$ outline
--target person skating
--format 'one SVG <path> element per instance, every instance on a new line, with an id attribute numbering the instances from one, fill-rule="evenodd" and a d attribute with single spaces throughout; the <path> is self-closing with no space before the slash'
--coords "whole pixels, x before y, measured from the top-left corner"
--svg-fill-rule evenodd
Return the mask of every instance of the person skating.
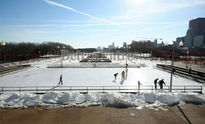
<path id="1" fill-rule="evenodd" d="M 123 70 L 121 76 L 122 74 L 122 80 L 124 80 L 125 76 L 125 72 Z"/>
<path id="2" fill-rule="evenodd" d="M 128 68 L 128 64 L 126 62 L 126 70 Z"/>
<path id="3" fill-rule="evenodd" d="M 159 83 L 160 89 L 163 89 L 163 85 L 166 85 L 164 81 L 164 79 L 160 80 Z"/>
<path id="4" fill-rule="evenodd" d="M 138 92 L 140 92 L 140 86 L 141 86 L 143 85 L 139 82 L 141 81 L 138 81 Z"/>
<path id="5" fill-rule="evenodd" d="M 61 85 L 59 84 L 63 85 L 62 76 L 62 75 L 61 73 L 60 79 L 58 85 Z"/>
<path id="6" fill-rule="evenodd" d="M 158 78 L 154 80 L 155 90 L 157 90 L 157 84 Z"/>
<path id="7" fill-rule="evenodd" d="M 128 69 L 126 67 L 126 79 L 128 74 Z"/>
<path id="8" fill-rule="evenodd" d="M 115 80 L 116 80 L 118 73 L 116 73 L 114 74 Z"/>

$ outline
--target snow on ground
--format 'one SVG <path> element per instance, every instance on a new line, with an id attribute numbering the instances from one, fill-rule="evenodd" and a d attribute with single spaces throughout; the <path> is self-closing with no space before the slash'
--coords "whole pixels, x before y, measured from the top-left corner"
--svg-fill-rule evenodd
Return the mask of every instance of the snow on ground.
<path id="1" fill-rule="evenodd" d="M 136 107 L 136 109 L 141 109 L 144 107 L 146 107 L 154 109 L 160 109 L 160 106 L 165 105 L 172 105 L 188 103 L 203 104 L 205 104 L 205 96 L 200 94 L 194 93 L 176 93 L 178 92 L 171 93 L 165 92 L 159 91 L 161 92 L 144 92 L 139 94 L 121 93 L 94 93 L 94 92 L 86 94 L 82 94 L 78 92 L 47 92 L 46 94 L 40 95 L 33 94 L 29 93 L 5 93 L 1 95 L 0 96 L 0 108 L 6 108 L 27 107 L 43 106 L 52 107 L 61 107 L 72 106 L 85 107 L 94 105 L 98 105 L 116 107 L 120 108 L 127 107 Z"/>

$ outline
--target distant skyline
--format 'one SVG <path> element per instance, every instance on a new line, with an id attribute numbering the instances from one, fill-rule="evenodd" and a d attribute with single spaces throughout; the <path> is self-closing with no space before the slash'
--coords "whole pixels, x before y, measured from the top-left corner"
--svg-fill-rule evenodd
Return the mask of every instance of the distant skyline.
<path id="1" fill-rule="evenodd" d="M 132 40 L 154 40 L 155 38 L 162 39 L 170 43 L 176 39 L 176 37 L 185 36 L 188 26 L 190 20 L 201 17 L 205 17 L 205 0 L 169 0 L 171 1 L 163 0 L 0 0 L 0 40 L 4 40 L 8 42 L 39 42 L 50 41 L 66 43 L 76 48 L 104 46 L 106 47 L 114 42 L 116 46 L 122 46 L 123 42 L 131 43 Z"/>

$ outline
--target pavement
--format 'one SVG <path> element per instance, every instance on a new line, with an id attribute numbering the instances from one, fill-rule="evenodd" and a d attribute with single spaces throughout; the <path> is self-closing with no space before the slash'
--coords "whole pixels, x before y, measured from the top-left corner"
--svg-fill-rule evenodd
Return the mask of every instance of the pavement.
<path id="1" fill-rule="evenodd" d="M 191 68 L 193 70 L 204 72 L 205 72 L 205 66 L 197 65 L 191 64 L 187 64 L 180 62 L 174 62 L 174 65 L 177 66 L 185 68 Z M 171 64 L 171 63 L 170 62 L 170 64 Z"/>
<path id="2" fill-rule="evenodd" d="M 181 112 L 177 106 L 163 106 L 162 105 L 163 109 L 157 110 L 152 109 L 148 108 L 144 108 L 139 110 L 134 107 L 124 108 L 115 108 L 99 106 L 95 106 L 83 108 L 76 108 L 72 107 L 62 108 L 53 108 L 51 109 L 39 107 L 37 108 L 28 108 L 24 109 L 20 108 L 16 109 L 0 109 L 0 124 L 57 124 L 138 124 L 136 123 L 143 124 L 190 124 L 188 123 L 197 124 L 205 124 L 205 105 L 187 104 L 180 106 Z"/>

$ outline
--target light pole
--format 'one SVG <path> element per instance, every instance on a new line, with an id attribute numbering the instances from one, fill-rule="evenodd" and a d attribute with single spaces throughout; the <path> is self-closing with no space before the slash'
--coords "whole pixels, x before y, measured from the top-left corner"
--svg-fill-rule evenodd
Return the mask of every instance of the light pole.
<path id="1" fill-rule="evenodd" d="M 188 68 L 188 59 L 189 51 L 187 51 L 186 54 L 186 68 Z"/>
<path id="2" fill-rule="evenodd" d="M 3 50 L 6 44 L 6 42 L 2 40 L 0 44 L 2 49 L 1 52 L 1 56 L 2 58 L 1 59 L 3 64 L 4 60 Z"/>
<path id="3" fill-rule="evenodd" d="M 171 70 L 170 83 L 170 92 L 172 92 L 172 86 L 173 74 L 173 70 L 174 56 L 174 44 L 173 42 L 172 49 L 172 53 L 171 58 L 172 56 L 171 61 Z M 182 48 L 183 44 L 182 40 L 179 44 L 180 48 L 181 46 Z M 167 42 L 163 45 L 168 46 L 168 42 Z"/>
<path id="4" fill-rule="evenodd" d="M 63 48 L 61 51 L 61 69 L 63 66 L 63 62 L 65 51 L 64 53 L 65 49 L 64 51 L 65 47 L 64 45 Z"/>
<path id="5" fill-rule="evenodd" d="M 126 48 L 126 70 L 128 66 L 127 62 L 128 56 L 128 49 L 131 47 L 129 46 L 124 47 Z"/>

